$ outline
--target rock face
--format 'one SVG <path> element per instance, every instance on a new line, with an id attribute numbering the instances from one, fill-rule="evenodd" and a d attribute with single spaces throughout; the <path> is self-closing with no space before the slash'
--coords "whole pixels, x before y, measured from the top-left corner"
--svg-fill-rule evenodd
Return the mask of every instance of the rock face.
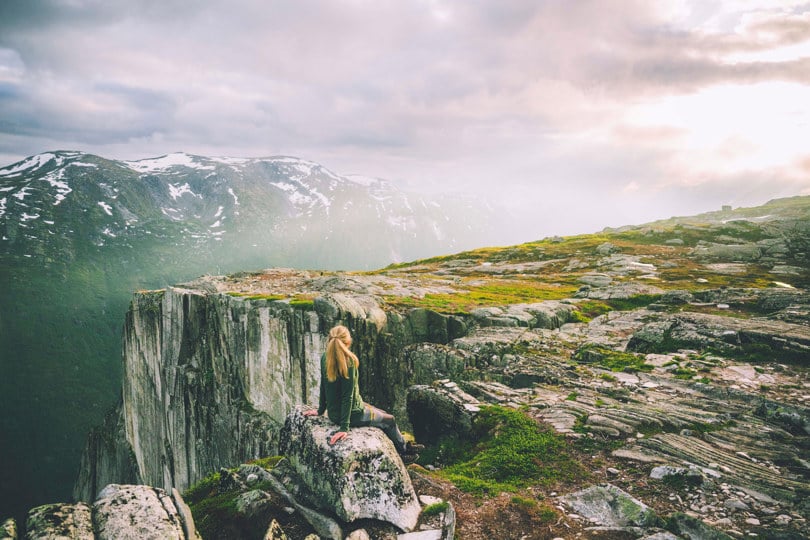
<path id="1" fill-rule="evenodd" d="M 365 518 L 370 518 L 389 522 L 406 531 L 410 531 L 417 523 L 421 508 L 407 472 L 392 443 L 381 430 L 374 428 L 353 428 L 345 439 L 330 447 L 328 439 L 336 427 L 326 419 L 317 417 L 307 418 L 296 411 L 288 417 L 281 434 L 280 449 L 318 507 L 332 511 L 343 520 L 349 522 Z"/>
<path id="2" fill-rule="evenodd" d="M 361 359 L 360 382 L 364 399 L 388 410 L 406 423 L 406 394 L 408 386 L 458 374 L 465 368 L 463 355 L 423 346 L 422 341 L 446 341 L 466 330 L 459 320 L 427 310 L 414 310 L 406 316 L 385 313 L 373 297 L 326 293 L 301 307 L 268 298 L 241 298 L 218 293 L 205 285 L 136 294 L 125 322 L 123 355 L 125 376 L 122 404 L 88 440 L 74 492 L 75 499 L 89 501 L 101 487 L 109 483 L 135 482 L 183 490 L 223 465 L 235 464 L 277 453 L 277 433 L 287 414 L 299 403 L 317 404 L 320 372 L 320 357 L 325 348 L 325 336 L 333 325 L 341 323 L 351 328 L 355 350 Z"/>
<path id="3" fill-rule="evenodd" d="M 80 540 L 201 540 L 195 530 L 193 519 L 179 494 L 175 491 L 171 496 L 162 490 L 141 485 L 109 485 L 102 490 L 92 506 L 85 503 L 69 504 L 51 504 L 32 509 L 27 520 L 27 538 L 31 540 L 66 538 Z"/>

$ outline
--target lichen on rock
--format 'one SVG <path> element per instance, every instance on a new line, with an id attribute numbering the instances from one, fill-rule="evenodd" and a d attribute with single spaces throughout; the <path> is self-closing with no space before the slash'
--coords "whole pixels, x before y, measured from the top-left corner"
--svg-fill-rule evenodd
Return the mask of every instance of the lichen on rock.
<path id="1" fill-rule="evenodd" d="M 405 531 L 412 530 L 418 520 L 421 508 L 406 469 L 391 442 L 383 432 L 376 428 L 353 428 L 347 437 L 333 446 L 328 445 L 328 437 L 337 430 L 336 426 L 323 417 L 306 417 L 296 410 L 288 416 L 280 436 L 280 451 L 286 457 L 300 484 L 307 488 L 313 504 L 322 509 L 328 509 L 347 522 L 368 518 L 386 521 Z"/>

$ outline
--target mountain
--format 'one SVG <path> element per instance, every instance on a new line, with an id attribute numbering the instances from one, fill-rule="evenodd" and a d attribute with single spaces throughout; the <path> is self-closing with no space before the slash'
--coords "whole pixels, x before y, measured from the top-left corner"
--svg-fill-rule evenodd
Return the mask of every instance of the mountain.
<path id="1" fill-rule="evenodd" d="M 210 158 L 179 153 L 138 161 L 115 161 L 77 152 L 56 152 L 37 155 L 0 170 L 0 228 L 3 232 L 0 254 L 5 257 L 38 259 L 47 266 L 70 262 L 77 256 L 113 248 L 137 249 L 152 243 L 194 250 L 194 257 L 219 261 L 222 254 L 239 257 L 242 267 L 272 263 L 323 268 L 369 268 L 457 248 L 486 232 L 491 215 L 476 201 L 448 197 L 433 199 L 406 194 L 384 180 L 354 176 L 342 177 L 313 162 L 290 157 L 248 158 Z"/>
<path id="2" fill-rule="evenodd" d="M 19 509 L 68 496 L 78 467 L 81 448 L 89 427 L 99 422 L 121 392 L 120 328 L 132 290 L 158 288 L 202 275 L 272 267 L 369 269 L 488 242 L 494 213 L 482 203 L 457 197 L 424 197 L 399 191 L 393 184 L 380 179 L 340 176 L 315 163 L 291 157 L 247 158 L 215 158 L 178 153 L 137 161 L 118 161 L 79 152 L 57 151 L 40 154 L 0 169 L 0 333 L 0 459 L 0 510 Z"/>

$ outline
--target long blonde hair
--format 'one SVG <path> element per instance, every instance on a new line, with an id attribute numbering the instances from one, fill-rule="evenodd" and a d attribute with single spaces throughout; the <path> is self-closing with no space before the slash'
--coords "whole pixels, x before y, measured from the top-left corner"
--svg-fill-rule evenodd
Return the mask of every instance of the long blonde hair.
<path id="1" fill-rule="evenodd" d="M 348 378 L 348 359 L 351 359 L 353 367 L 359 367 L 359 361 L 356 355 L 349 350 L 352 340 L 349 330 L 345 326 L 337 325 L 330 330 L 326 351 L 326 368 L 327 378 L 330 382 L 334 382 L 337 378 L 339 373 L 343 378 Z"/>

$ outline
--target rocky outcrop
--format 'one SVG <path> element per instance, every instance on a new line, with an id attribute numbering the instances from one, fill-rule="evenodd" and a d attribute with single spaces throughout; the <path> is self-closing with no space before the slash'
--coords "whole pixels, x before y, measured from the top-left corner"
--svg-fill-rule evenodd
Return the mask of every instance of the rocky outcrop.
<path id="1" fill-rule="evenodd" d="M 392 443 L 381 430 L 374 428 L 353 428 L 346 438 L 332 446 L 327 442 L 336 427 L 323 417 L 305 417 L 298 411 L 288 417 L 281 434 L 280 451 L 285 457 L 297 479 L 296 484 L 306 488 L 308 498 L 319 508 L 334 512 L 341 520 L 348 522 L 368 518 L 390 522 L 406 532 L 412 530 L 417 523 L 421 509 L 409 476 Z"/>
<path id="2" fill-rule="evenodd" d="M 417 440 L 424 443 L 436 443 L 443 437 L 450 433 L 463 437 L 471 436 L 473 419 L 479 408 L 480 402 L 474 397 L 460 389 L 456 383 L 446 379 L 437 381 L 434 385 L 414 385 L 408 389 L 408 414 L 414 428 L 414 434 Z"/>
<path id="3" fill-rule="evenodd" d="M 235 464 L 277 453 L 277 433 L 287 414 L 298 404 L 317 403 L 321 355 L 325 348 L 325 336 L 334 324 L 343 323 L 352 330 L 354 349 L 361 359 L 360 376 L 361 391 L 367 400 L 389 410 L 406 424 L 406 394 L 408 386 L 458 374 L 465 369 L 465 357 L 440 345 L 467 332 L 464 320 L 423 309 L 413 310 L 406 315 L 384 312 L 375 297 L 325 292 L 304 306 L 262 297 L 244 298 L 218 293 L 204 282 L 184 287 L 136 294 L 125 322 L 123 356 L 125 377 L 122 404 L 88 440 L 74 494 L 77 500 L 90 500 L 101 486 L 117 482 L 138 482 L 183 490 L 223 465 Z M 317 285 L 328 290 L 329 282 Z M 333 286 L 347 285 L 339 280 Z"/>
<path id="4" fill-rule="evenodd" d="M 771 320 L 734 318 L 702 313 L 681 313 L 674 315 L 658 316 L 635 333 L 628 343 L 628 350 L 643 352 L 675 352 L 679 349 L 710 349 L 720 353 L 754 355 L 760 360 L 785 361 L 806 361 L 810 356 L 810 330 L 807 326 Z"/>
<path id="5" fill-rule="evenodd" d="M 27 539 L 32 540 L 66 538 L 81 540 L 202 540 L 196 531 L 192 517 L 181 496 L 175 491 L 170 495 L 163 490 L 141 485 L 109 485 L 102 490 L 92 506 L 85 503 L 69 504 L 49 504 L 30 510 L 27 522 Z"/>

